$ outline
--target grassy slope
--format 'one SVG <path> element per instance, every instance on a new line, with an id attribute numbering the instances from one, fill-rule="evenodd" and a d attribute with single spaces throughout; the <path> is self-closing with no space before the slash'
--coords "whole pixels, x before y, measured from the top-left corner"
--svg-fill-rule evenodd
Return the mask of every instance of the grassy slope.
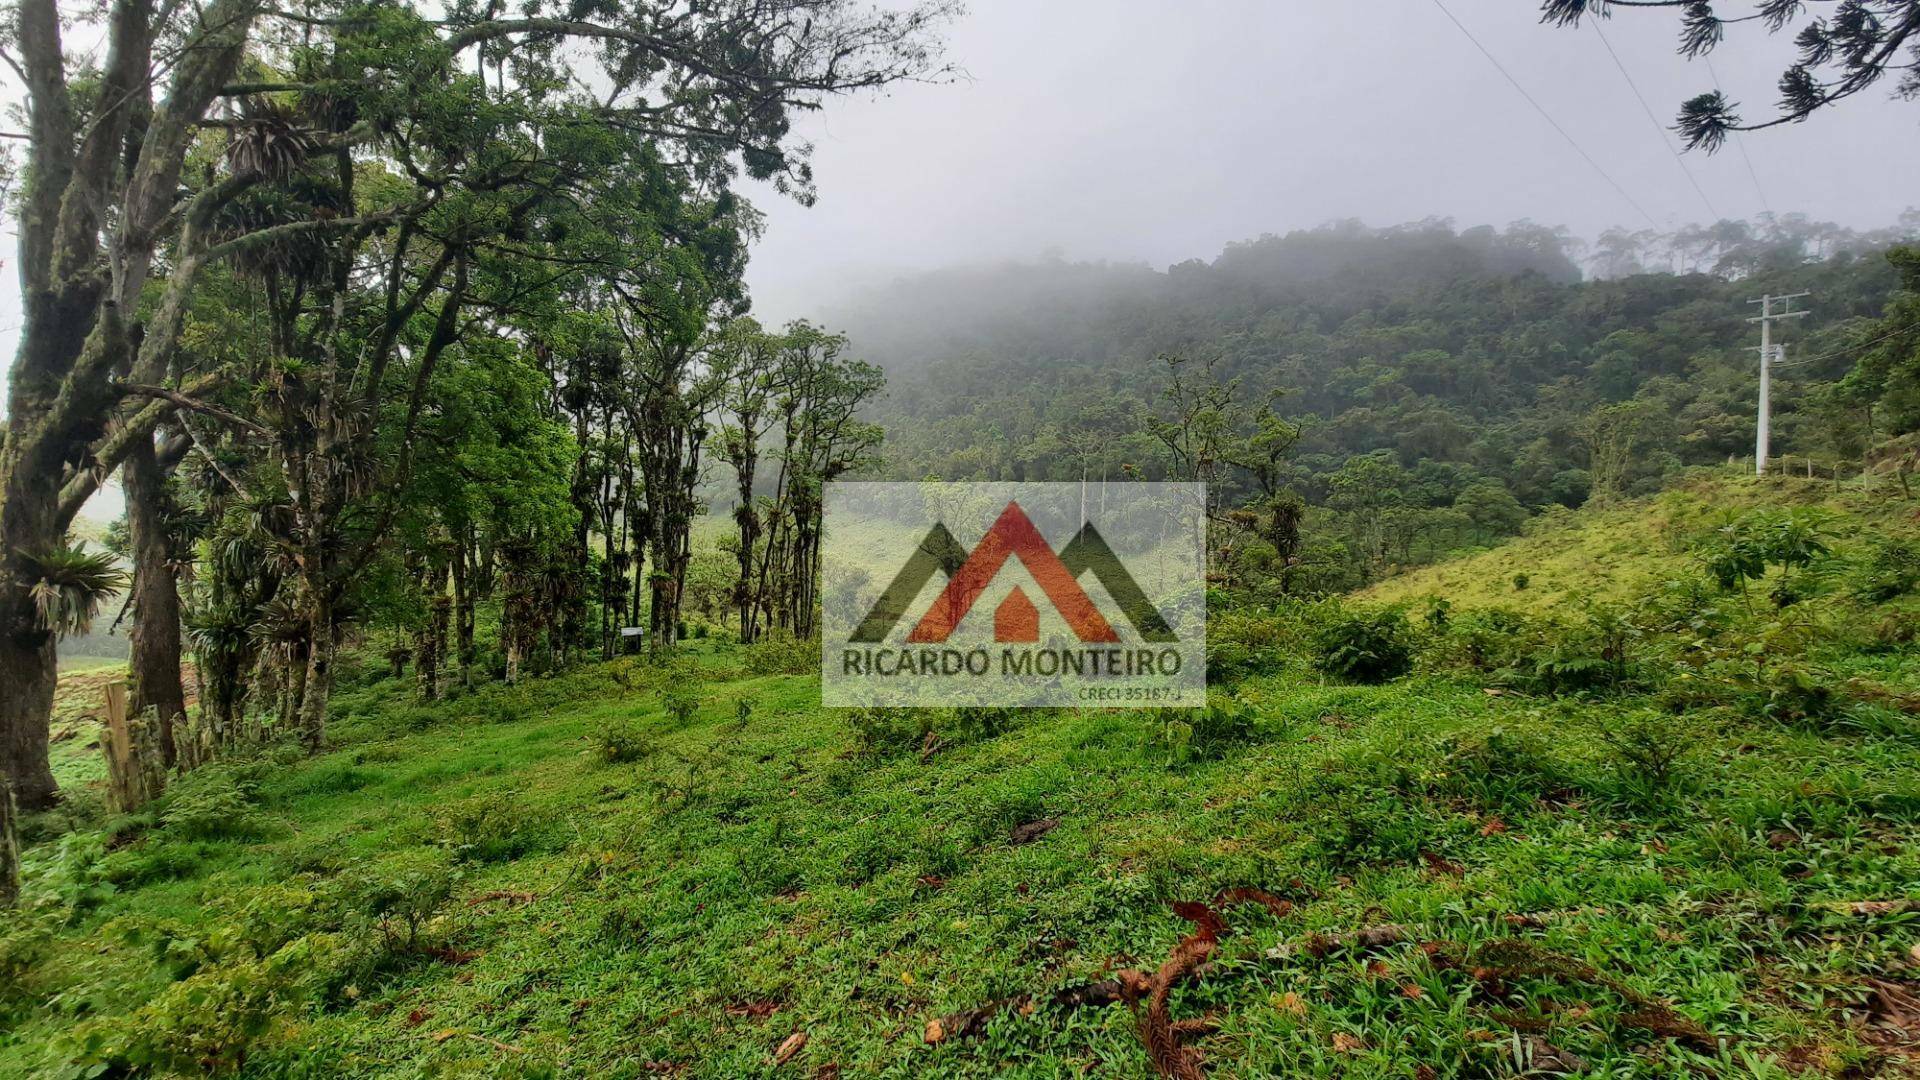
<path id="1" fill-rule="evenodd" d="M 1897 1039 L 1872 1026 L 1874 977 L 1913 986 L 1920 927 L 1913 915 L 1838 915 L 1820 902 L 1920 898 L 1920 760 L 1914 737 L 1823 735 L 1707 713 L 1685 720 L 1691 753 L 1676 792 L 1651 806 L 1627 799 L 1621 763 L 1598 738 L 1623 707 L 1492 695 L 1466 682 L 1428 676 L 1381 688 L 1325 686 L 1299 663 L 1236 688 L 1258 711 L 1255 736 L 1214 761 L 1167 765 L 1152 713 L 1033 714 L 997 737 L 958 738 L 925 758 L 909 749 L 856 754 L 845 716 L 819 709 L 814 677 L 747 674 L 739 650 L 701 645 L 677 681 L 697 687 L 704 704 L 685 726 L 671 721 L 630 661 L 419 710 L 388 682 L 341 694 L 332 753 L 264 772 L 248 835 L 192 840 L 173 825 L 139 834 L 84 880 L 118 878 L 119 890 L 55 931 L 60 947 L 21 981 L 39 1005 L 0 1015 L 0 1075 L 54 1075 L 93 1017 L 112 1032 L 171 983 L 156 955 L 208 956 L 202 977 L 219 978 L 250 928 L 342 877 L 453 859 L 461 880 L 415 949 L 311 1004 L 281 1005 L 246 1064 L 252 1076 L 806 1076 L 1150 1075 L 1132 1017 L 1123 1006 L 1000 1014 L 981 1037 L 924 1043 L 928 1019 L 1012 994 L 1041 993 L 1130 964 L 1152 970 L 1188 928 L 1169 908 L 1238 885 L 1286 891 L 1300 906 L 1283 920 L 1251 906 L 1231 909 L 1220 972 L 1173 997 L 1176 1017 L 1217 1013 L 1221 1031 L 1200 1042 L 1212 1075 L 1505 1075 L 1571 1053 L 1595 1075 L 1781 1075 L 1784 1067 L 1899 1075 Z M 1509 937 L 1579 958 L 1641 993 L 1665 998 L 1733 1046 L 1697 1053 L 1636 1027 L 1620 994 L 1576 976 L 1509 973 L 1504 997 L 1426 951 Z M 1411 927 L 1411 940 L 1374 951 L 1263 958 L 1268 949 L 1387 922 Z M 649 734 L 641 761 L 607 765 L 588 752 L 593 733 L 631 720 Z M 309 916 L 291 956 L 366 927 Z M 1010 829 L 1047 816 L 1061 824 L 1034 842 L 1011 844 Z M 28 870 L 42 884 L 67 877 L 43 843 Z M 1660 534 L 1660 507 L 1640 518 L 1618 510 L 1641 537 Z M 796 1031 L 810 1037 L 785 1065 L 774 1053 Z M 1459 582 L 1464 603 L 1497 585 Z"/>
<path id="2" fill-rule="evenodd" d="M 1720 470 L 1698 470 L 1673 488 L 1653 497 L 1554 513 L 1532 520 L 1525 534 L 1491 550 L 1392 577 L 1362 592 L 1361 597 L 1392 603 L 1443 595 L 1458 609 L 1499 605 L 1522 610 L 1548 610 L 1581 596 L 1622 598 L 1679 576 L 1691 564 L 1688 541 L 1743 510 L 1786 504 L 1819 508 L 1830 515 L 1839 540 L 1844 543 L 1865 533 L 1920 536 L 1920 520 L 1907 502 L 1860 490 L 1856 480 L 1838 492 L 1830 482 L 1778 476 L 1761 479 Z M 1524 573 L 1530 578 L 1524 590 L 1514 589 L 1514 575 Z"/>

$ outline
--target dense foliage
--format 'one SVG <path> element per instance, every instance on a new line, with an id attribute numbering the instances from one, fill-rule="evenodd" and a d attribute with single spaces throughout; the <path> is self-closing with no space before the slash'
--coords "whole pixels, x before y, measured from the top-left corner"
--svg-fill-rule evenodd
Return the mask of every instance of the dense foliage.
<path id="1" fill-rule="evenodd" d="M 1655 490 L 1687 466 L 1751 458 L 1756 390 L 1748 299 L 1769 292 L 1812 291 L 1813 317 L 1800 321 L 1774 385 L 1774 453 L 1788 469 L 1857 473 L 1870 449 L 1913 426 L 1906 402 L 1913 336 L 1885 337 L 1878 322 L 1897 283 L 1904 248 L 1884 257 L 1884 246 L 1912 225 L 1865 236 L 1795 218 L 1688 230 L 1667 237 L 1610 232 L 1594 250 L 1586 277 L 1565 234 L 1529 225 L 1457 231 L 1443 221 L 1381 230 L 1349 223 L 1232 245 L 1211 263 L 1185 262 L 1160 273 L 1137 267 L 1048 263 L 952 271 L 902 281 L 845 314 L 852 339 L 890 372 L 890 390 L 872 415 L 891 432 L 885 461 L 889 475 L 1115 481 L 1137 476 L 1205 479 L 1222 488 L 1218 504 L 1252 511 L 1228 580 L 1287 578 L 1279 589 L 1342 590 L 1398 566 L 1517 532 L 1530 511 Z M 1205 442 L 1182 448 L 1162 437 L 1171 422 Z M 1689 267 L 1685 273 L 1647 272 L 1647 264 Z"/>

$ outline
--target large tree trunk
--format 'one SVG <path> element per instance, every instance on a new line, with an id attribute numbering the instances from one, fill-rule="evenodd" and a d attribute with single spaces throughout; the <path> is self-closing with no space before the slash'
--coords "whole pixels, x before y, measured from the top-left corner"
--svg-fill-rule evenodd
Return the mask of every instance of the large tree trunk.
<path id="1" fill-rule="evenodd" d="M 25 809 L 45 809 L 57 802 L 57 788 L 48 762 L 49 726 L 56 679 L 55 644 L 51 634 L 31 631 L 33 615 L 30 601 L 25 612 L 9 611 L 0 614 L 9 629 L 0 632 L 0 763 L 13 784 L 19 804 Z M 25 634 L 16 629 L 23 624 L 30 629 Z"/>
<path id="2" fill-rule="evenodd" d="M 57 668 L 55 635 L 41 624 L 29 590 L 35 584 L 22 556 L 53 550 L 65 541 L 65 525 L 58 505 L 64 465 L 83 456 L 103 425 L 107 400 L 101 400 L 97 416 L 61 424 L 60 380 L 54 373 L 72 368 L 84 350 L 93 356 L 124 355 L 124 335 L 110 305 L 96 318 L 99 288 L 54 293 L 29 289 L 23 298 L 27 320 L 9 382 L 9 412 L 6 435 L 0 442 L 0 766 L 11 778 L 20 808 L 33 811 L 54 805 L 58 796 L 46 754 Z M 83 396 L 103 396 L 101 387 L 89 387 Z"/>
<path id="3" fill-rule="evenodd" d="M 26 86 L 30 142 L 17 225 L 23 316 L 19 347 L 8 380 L 7 434 L 0 455 L 0 768 L 11 775 L 22 808 L 41 809 L 58 797 L 45 756 L 56 668 L 54 637 L 38 626 L 20 554 L 49 550 L 64 539 L 60 489 L 69 466 L 87 459 L 118 400 L 109 376 L 128 367 L 133 348 L 155 358 L 169 351 L 198 261 L 182 260 L 141 345 L 130 344 L 122 314 L 132 312 L 148 280 L 152 256 L 175 213 L 181 165 L 206 111 L 240 61 L 257 7 L 246 0 L 217 0 L 202 13 L 201 34 L 174 67 L 162 109 L 149 113 L 147 85 L 155 25 L 150 4 L 137 0 L 109 5 L 106 57 L 92 92 L 117 105 L 99 111 L 78 131 L 60 35 L 60 14 L 54 0 L 22 0 L 9 24 L 10 52 Z M 136 158 L 122 160 L 135 113 L 144 125 Z M 218 206 L 210 201 L 186 215 L 190 227 Z M 111 257 L 103 262 L 99 236 L 112 231 Z"/>
<path id="4" fill-rule="evenodd" d="M 150 708 L 156 709 L 159 720 L 157 735 L 166 766 L 176 764 L 175 733 L 177 721 L 184 719 L 186 706 L 181 678 L 181 606 L 166 536 L 167 499 L 165 473 L 158 460 L 151 437 L 136 440 L 123 466 L 128 532 L 134 565 L 133 600 L 134 621 L 130 635 L 131 714 L 142 715 Z"/>
<path id="5" fill-rule="evenodd" d="M 0 770 L 10 778 L 19 806 L 30 811 L 47 808 L 57 800 L 57 788 L 48 763 L 49 728 L 57 670 L 54 634 L 40 625 L 30 593 L 31 581 L 20 554 L 52 548 L 61 539 L 50 489 L 11 469 L 9 462 L 0 464 L 0 473 L 8 482 L 0 508 Z"/>

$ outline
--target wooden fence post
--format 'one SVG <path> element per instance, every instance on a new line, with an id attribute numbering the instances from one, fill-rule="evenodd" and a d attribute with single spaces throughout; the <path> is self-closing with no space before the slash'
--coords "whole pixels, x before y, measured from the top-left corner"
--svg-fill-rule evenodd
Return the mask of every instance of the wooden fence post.
<path id="1" fill-rule="evenodd" d="M 107 766 L 110 809 L 123 813 L 135 810 L 160 795 L 164 789 L 165 767 L 158 743 L 159 729 L 157 708 L 151 708 L 139 716 L 128 716 L 127 686 L 123 681 L 107 684 L 104 726 L 101 743 Z"/>

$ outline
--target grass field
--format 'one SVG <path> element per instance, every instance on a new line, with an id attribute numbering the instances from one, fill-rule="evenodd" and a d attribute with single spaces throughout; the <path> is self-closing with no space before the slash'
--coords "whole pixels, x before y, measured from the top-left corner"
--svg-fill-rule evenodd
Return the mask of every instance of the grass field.
<path id="1" fill-rule="evenodd" d="M 85 805 L 38 822 L 27 868 L 31 903 L 0 941 L 0 1077 L 237 1073 L 257 1077 L 1154 1076 L 1152 1059 L 1218 1076 L 1920 1076 L 1920 737 L 1909 715 L 1882 709 L 1874 725 L 1788 725 L 1717 706 L 1671 715 L 1639 695 L 1535 697 L 1435 668 L 1383 686 L 1331 685 L 1279 637 L 1261 671 L 1215 693 L 1241 720 L 1192 741 L 1156 712 L 1029 712 L 1007 717 L 849 715 L 821 709 L 807 651 L 698 643 L 664 669 L 624 660 L 426 707 L 402 683 L 374 680 L 338 693 L 329 752 L 310 759 L 279 749 L 191 774 L 150 814 L 102 822 Z M 83 792 L 96 756 L 81 734 L 60 743 L 63 780 Z M 1897 680 L 1911 653 L 1859 658 L 1851 671 Z"/>
<path id="2" fill-rule="evenodd" d="M 1768 506 L 1789 505 L 1813 508 L 1826 515 L 1844 543 L 1868 535 L 1915 535 L 1920 529 L 1912 503 L 1861 489 L 1856 479 L 1838 491 L 1830 482 L 1787 476 L 1754 477 L 1717 470 L 1700 470 L 1657 496 L 1583 508 L 1580 512 L 1557 510 L 1531 520 L 1524 534 L 1491 550 L 1397 575 L 1361 592 L 1362 598 L 1392 603 L 1442 595 L 1457 607 L 1507 606 L 1525 610 L 1548 610 L 1587 597 L 1620 599 L 1658 586 L 1684 573 L 1692 563 L 1687 542 L 1740 512 Z M 1526 587 L 1515 588 L 1514 577 L 1526 574 Z"/>

